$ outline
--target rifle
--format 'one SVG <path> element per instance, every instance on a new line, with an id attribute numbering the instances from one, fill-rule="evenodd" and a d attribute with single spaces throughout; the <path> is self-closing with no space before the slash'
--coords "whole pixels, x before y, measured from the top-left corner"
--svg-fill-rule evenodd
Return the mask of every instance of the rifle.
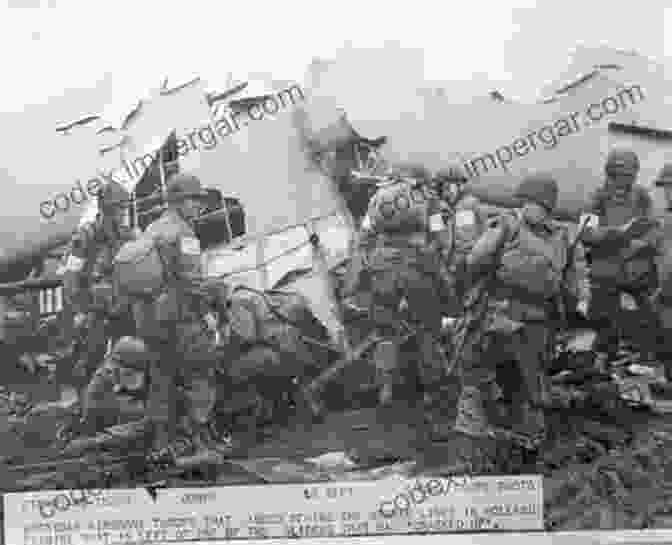
<path id="1" fill-rule="evenodd" d="M 66 458 L 55 458 L 40 462 L 20 465 L 4 464 L 0 473 L 3 477 L 3 489 L 16 491 L 40 489 L 46 487 L 60 487 L 71 488 L 75 485 L 81 485 L 85 481 L 95 481 L 107 488 L 113 476 L 129 475 L 132 477 L 149 471 L 145 453 L 136 452 L 131 454 L 121 455 L 110 453 L 102 453 Z M 84 479 L 91 471 L 95 471 L 96 479 Z"/>
<path id="2" fill-rule="evenodd" d="M 567 255 L 567 260 L 564 267 L 563 272 L 563 280 L 570 269 L 573 261 L 574 253 L 578 245 L 581 240 L 586 229 L 590 221 L 590 217 L 586 217 L 580 225 L 576 235 L 571 243 L 568 248 Z"/>
<path id="3" fill-rule="evenodd" d="M 346 354 L 330 365 L 306 386 L 302 390 L 303 402 L 307 404 L 309 410 L 314 418 L 319 418 L 324 412 L 324 407 L 321 401 L 321 395 L 328 384 L 332 382 L 341 375 L 344 371 L 357 362 L 369 351 L 381 341 L 383 340 L 374 329 L 361 341 L 354 348 L 350 354 Z M 416 334 L 413 328 L 404 320 L 401 325 L 404 331 L 400 339 L 400 343 L 403 344 Z"/>
<path id="4" fill-rule="evenodd" d="M 355 347 L 350 355 L 345 355 L 333 363 L 318 376 L 302 389 L 303 400 L 307 405 L 314 418 L 318 418 L 324 413 L 324 406 L 320 399 L 322 393 L 327 385 L 341 375 L 344 371 L 357 361 L 381 339 L 373 332 L 366 337 Z"/>
<path id="5" fill-rule="evenodd" d="M 449 376 L 457 369 L 458 376 L 462 376 L 458 366 L 462 359 L 464 350 L 468 341 L 472 335 L 481 330 L 487 314 L 489 299 L 488 288 L 493 275 L 489 274 L 480 279 L 468 292 L 465 299 L 465 313 L 458 319 L 453 336 L 453 345 L 450 357 L 447 363 L 446 376 Z"/>
<path id="6" fill-rule="evenodd" d="M 481 275 L 476 283 L 467 290 L 464 303 L 464 314 L 458 319 L 453 336 L 451 355 L 447 363 L 446 375 L 449 376 L 458 368 L 458 378 L 462 374 L 458 366 L 462 359 L 464 350 L 469 339 L 478 332 L 484 332 L 484 323 L 488 315 L 489 299 L 489 289 L 496 275 L 497 265 L 489 265 L 487 272 Z M 499 240 L 495 253 L 498 260 L 505 241 L 510 235 L 510 227 L 504 222 L 501 227 L 505 230 L 504 237 Z"/>
<path id="7" fill-rule="evenodd" d="M 568 279 L 567 276 L 574 263 L 575 252 L 578 245 L 581 241 L 584 233 L 591 219 L 587 216 L 580 225 L 576 235 L 568 247 L 565 264 L 561 272 L 561 284 L 563 287 L 563 292 L 560 296 L 556 298 L 556 303 L 558 308 L 558 312 L 561 321 L 566 321 L 568 316 L 568 308 L 574 306 L 570 304 L 567 292 Z"/>
<path id="8" fill-rule="evenodd" d="M 32 490 L 56 486 L 70 487 L 85 484 L 110 486 L 113 479 L 124 477 L 145 482 L 156 482 L 179 477 L 194 470 L 224 464 L 228 455 L 220 449 L 189 456 L 169 457 L 151 460 L 146 451 L 142 449 L 123 455 L 111 452 L 90 452 L 79 456 L 55 458 L 29 464 L 3 464 L 0 474 L 3 490 L 10 491 Z M 93 479 L 83 479 L 91 471 L 97 476 Z"/>

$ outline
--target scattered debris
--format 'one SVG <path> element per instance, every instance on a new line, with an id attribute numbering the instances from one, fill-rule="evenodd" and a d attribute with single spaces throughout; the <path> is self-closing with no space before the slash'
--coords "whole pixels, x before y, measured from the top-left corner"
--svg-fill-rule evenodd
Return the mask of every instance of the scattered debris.
<path id="1" fill-rule="evenodd" d="M 36 453 L 21 460 L 3 454 L 2 484 L 4 490 L 27 490 L 40 487 L 63 488 L 76 482 L 111 486 L 198 483 L 226 484 L 291 483 L 372 480 L 392 476 L 445 476 L 460 473 L 543 473 L 546 525 L 548 530 L 607 529 L 629 529 L 672 527 L 672 463 L 668 462 L 664 450 L 672 444 L 672 426 L 666 425 L 660 416 L 672 412 L 672 389 L 660 364 L 642 361 L 639 354 L 626 346 L 619 355 L 619 360 L 607 363 L 604 369 L 596 369 L 600 354 L 594 351 L 595 331 L 581 329 L 562 337 L 551 377 L 552 408 L 547 413 L 552 434 L 544 443 L 524 446 L 511 435 L 478 447 L 483 459 L 477 468 L 465 462 L 460 445 L 449 431 L 440 441 L 428 434 L 429 448 L 438 452 L 433 461 L 387 447 L 373 423 L 350 418 L 345 427 L 357 437 L 365 437 L 366 444 L 329 448 L 325 441 L 323 451 L 300 457 L 246 457 L 245 445 L 223 441 L 220 446 L 197 456 L 183 456 L 173 461 L 172 468 L 149 469 L 141 453 L 143 426 L 137 423 L 111 428 L 97 436 L 70 440 L 60 453 L 56 452 L 52 435 L 59 425 L 78 416 L 79 408 L 74 397 L 62 396 L 60 400 L 32 404 L 29 395 L 0 389 L 0 409 L 8 424 L 0 432 L 12 435 L 16 441 L 32 442 Z M 444 399 L 426 421 L 449 422 Z M 49 367 L 53 359 L 35 356 L 38 367 Z M 371 440 L 381 448 L 371 449 Z M 30 464 L 19 468 L 16 463 Z"/>

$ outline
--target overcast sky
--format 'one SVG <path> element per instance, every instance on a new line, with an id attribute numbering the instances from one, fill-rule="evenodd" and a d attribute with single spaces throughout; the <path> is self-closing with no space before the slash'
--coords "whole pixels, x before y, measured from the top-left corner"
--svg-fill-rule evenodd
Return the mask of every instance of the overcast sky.
<path id="1" fill-rule="evenodd" d="M 253 71 L 271 72 L 278 78 L 302 81 L 306 66 L 314 56 L 329 57 L 348 39 L 355 46 L 376 46 L 390 39 L 425 50 L 426 74 L 431 79 L 457 82 L 461 92 L 484 93 L 494 88 L 521 100 L 534 100 L 539 90 L 567 67 L 571 50 L 578 44 L 604 45 L 633 50 L 662 61 L 666 53 L 672 56 L 672 39 L 664 40 L 664 21 L 672 22 L 672 12 L 660 1 L 633 2 L 558 0 L 507 2 L 471 0 L 467 2 L 389 2 L 340 0 L 332 3 L 279 1 L 269 2 L 183 2 L 123 1 L 9 0 L 9 6 L 0 12 L 3 83 L 0 92 L 1 149 L 0 172 L 27 184 L 38 176 L 59 176 L 68 169 L 61 166 L 72 143 L 53 132 L 56 124 L 90 113 L 97 113 L 112 100 L 131 103 L 144 89 L 158 85 L 166 74 L 200 74 L 223 86 L 230 71 L 238 81 Z"/>

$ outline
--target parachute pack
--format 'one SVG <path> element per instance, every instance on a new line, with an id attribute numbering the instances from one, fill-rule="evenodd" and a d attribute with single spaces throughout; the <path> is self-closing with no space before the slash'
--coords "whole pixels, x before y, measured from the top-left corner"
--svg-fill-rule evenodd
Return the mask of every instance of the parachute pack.
<path id="1" fill-rule="evenodd" d="M 413 232 L 426 229 L 428 222 L 427 216 L 429 195 L 424 187 L 414 185 L 404 182 L 397 182 L 382 187 L 376 192 L 370 202 L 368 214 L 372 227 L 378 232 L 397 231 Z"/>
<path id="2" fill-rule="evenodd" d="M 113 280 L 116 292 L 121 295 L 140 297 L 151 297 L 157 295 L 164 285 L 165 272 L 164 265 L 155 240 L 149 236 L 142 236 L 136 240 L 126 242 L 120 249 L 114 259 Z"/>

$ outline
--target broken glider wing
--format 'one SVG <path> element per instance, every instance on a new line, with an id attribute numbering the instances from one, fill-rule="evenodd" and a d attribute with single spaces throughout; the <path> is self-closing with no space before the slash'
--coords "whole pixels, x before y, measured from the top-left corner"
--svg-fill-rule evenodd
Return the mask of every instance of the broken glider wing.
<path id="1" fill-rule="evenodd" d="M 410 52 L 400 55 L 392 50 L 351 50 L 340 54 L 333 63 L 320 66 L 319 76 L 311 79 L 314 86 L 308 89 L 307 116 L 313 135 L 326 135 L 322 140 L 325 146 L 336 147 L 348 137 L 334 131 L 344 111 L 349 125 L 361 135 L 370 138 L 386 135 L 389 141 L 379 150 L 388 161 L 417 161 L 434 170 L 447 166 L 458 159 L 470 176 L 469 189 L 492 203 L 508 206 L 515 205 L 513 193 L 522 176 L 535 171 L 548 171 L 555 175 L 560 185 L 559 214 L 574 218 L 583 210 L 592 191 L 603 183 L 604 160 L 613 141 L 609 136 L 609 123 L 634 119 L 641 123 L 659 123 L 662 117 L 669 116 L 666 97 L 669 85 L 660 68 L 652 70 L 643 58 L 615 52 L 613 59 L 605 53 L 590 71 L 549 101 L 532 104 L 493 101 L 489 96 L 477 97 L 470 101 L 457 103 L 451 100 L 449 90 L 444 93 L 433 93 L 420 68 L 422 61 L 414 60 Z"/>
<path id="2" fill-rule="evenodd" d="M 218 125 L 217 145 L 184 156 L 179 160 L 184 168 L 197 174 L 205 186 L 218 188 L 224 196 L 237 198 L 245 210 L 246 236 L 232 244 L 208 253 L 206 268 L 210 276 L 218 276 L 266 290 L 291 271 L 310 268 L 314 271 L 298 283 L 293 283 L 292 288 L 306 295 L 316 316 L 328 327 L 334 339 L 338 338 L 340 328 L 327 269 L 341 262 L 346 257 L 353 231 L 351 218 L 333 184 L 307 157 L 303 135 L 299 129 L 298 110 L 288 105 L 286 109 L 259 121 L 250 120 L 247 126 L 230 134 L 224 125 Z M 315 234 L 322 254 L 317 255 L 310 242 L 311 234 Z"/>

